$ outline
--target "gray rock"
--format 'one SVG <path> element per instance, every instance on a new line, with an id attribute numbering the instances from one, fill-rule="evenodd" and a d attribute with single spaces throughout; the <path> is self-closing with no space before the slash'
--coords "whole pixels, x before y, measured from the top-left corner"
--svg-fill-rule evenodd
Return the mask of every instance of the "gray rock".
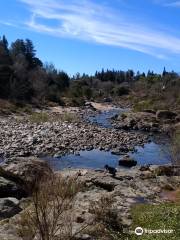
<path id="1" fill-rule="evenodd" d="M 14 197 L 19 199 L 28 195 L 26 193 L 19 185 L 12 181 L 4 178 L 5 177 L 0 177 L 0 198 L 13 197 Z"/>
<path id="2" fill-rule="evenodd" d="M 137 165 L 137 161 L 133 159 L 128 156 L 127 156 L 123 157 L 123 158 L 119 160 L 119 164 L 120 166 L 129 167 L 133 167 Z"/>
<path id="3" fill-rule="evenodd" d="M 80 235 L 79 233 L 80 236 L 77 236 L 76 239 L 79 240 L 95 240 L 93 237 L 87 234 Z"/>
<path id="4" fill-rule="evenodd" d="M 111 129 L 102 128 L 95 125 L 88 124 L 82 120 L 82 121 L 75 123 L 67 123 L 63 122 L 60 118 L 56 121 L 52 122 L 47 122 L 39 124 L 34 124 L 28 121 L 28 115 L 26 118 L 25 116 L 19 121 L 12 117 L 9 117 L 4 119 L 0 119 L 0 145 L 1 151 L 6 159 L 28 156 L 39 156 L 44 155 L 54 156 L 60 155 L 67 154 L 71 152 L 75 152 L 85 149 L 83 150 L 102 149 L 110 149 L 114 148 L 119 150 L 118 151 L 128 151 L 134 148 L 138 144 L 147 142 L 147 138 L 144 134 L 138 133 L 134 133 Z M 82 114 L 86 115 L 86 110 L 81 110 Z"/>
<path id="5" fill-rule="evenodd" d="M 156 118 L 159 120 L 172 120 L 176 118 L 177 114 L 174 112 L 166 110 L 158 110 L 156 113 Z"/>
<path id="6" fill-rule="evenodd" d="M 126 113 L 126 114 L 121 116 L 121 115 L 116 119 L 113 122 L 114 127 L 116 127 L 117 129 L 132 130 L 130 129 L 137 130 L 141 130 L 149 132 L 160 132 L 161 130 L 158 120 L 157 121 L 156 116 L 153 112 L 149 111 L 145 111 L 147 112 L 138 112 L 136 113 L 132 112 Z"/>
<path id="7" fill-rule="evenodd" d="M 1 198 L 0 201 L 0 220 L 12 217 L 17 214 L 22 210 L 19 206 L 19 201 L 15 198 Z"/>
<path id="8" fill-rule="evenodd" d="M 28 185 L 29 189 L 30 190 L 34 183 L 38 181 L 43 177 L 45 177 L 52 173 L 52 171 L 48 164 L 44 161 L 34 158 L 17 158 L 12 161 L 7 162 L 1 165 L 0 168 L 0 175 L 13 181 L 24 187 Z"/>
<path id="9" fill-rule="evenodd" d="M 168 177 L 175 176 L 180 176 L 180 166 L 171 165 L 157 166 L 152 165 L 151 167 L 150 165 L 150 169 L 155 175 L 160 176 L 170 176 Z"/>

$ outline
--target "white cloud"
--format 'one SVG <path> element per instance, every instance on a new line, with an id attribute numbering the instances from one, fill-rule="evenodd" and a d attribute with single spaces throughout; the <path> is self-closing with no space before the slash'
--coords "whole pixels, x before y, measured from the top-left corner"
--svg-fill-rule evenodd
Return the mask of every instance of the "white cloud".
<path id="1" fill-rule="evenodd" d="M 174 1 L 172 2 L 171 0 L 171 2 L 164 4 L 167 6 L 176 7 L 180 7 L 180 1 Z"/>
<path id="2" fill-rule="evenodd" d="M 170 0 L 153 0 L 155 3 L 160 4 L 165 7 L 180 7 L 180 1 Z"/>
<path id="3" fill-rule="evenodd" d="M 180 38 L 173 36 L 158 29 L 156 30 L 142 24 L 133 22 L 128 16 L 124 16 L 121 11 L 117 12 L 115 9 L 111 9 L 108 5 L 96 4 L 89 0 L 83 0 L 79 1 L 75 0 L 42 0 L 18 0 L 28 5 L 31 12 L 31 18 L 25 23 L 28 28 L 40 32 L 60 37 L 73 38 L 79 39 L 96 43 L 131 49 L 161 58 L 165 58 L 168 54 L 173 53 L 180 54 Z M 51 20 L 55 20 L 57 22 L 56 26 L 53 26 L 47 22 Z"/>
<path id="4" fill-rule="evenodd" d="M 16 27 L 17 25 L 13 23 L 8 21 L 4 21 L 0 20 L 0 24 L 13 27 Z"/>

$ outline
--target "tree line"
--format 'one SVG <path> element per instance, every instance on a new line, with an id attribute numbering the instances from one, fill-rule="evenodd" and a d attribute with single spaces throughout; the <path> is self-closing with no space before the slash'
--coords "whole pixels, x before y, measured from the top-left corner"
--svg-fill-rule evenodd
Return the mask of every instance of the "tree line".
<path id="1" fill-rule="evenodd" d="M 53 64 L 43 64 L 41 60 L 36 56 L 36 51 L 34 46 L 31 40 L 27 39 L 26 40 L 18 39 L 9 46 L 8 41 L 4 35 L 0 40 L 0 98 L 11 100 L 17 102 L 21 101 L 24 102 L 43 102 L 47 100 L 54 101 L 58 101 L 59 98 L 62 91 L 69 87 L 69 83 L 70 79 L 68 75 L 63 71 L 59 71 L 55 68 Z"/>
<path id="2" fill-rule="evenodd" d="M 154 92 L 163 90 L 164 92 L 168 88 L 173 86 L 177 89 L 179 89 L 179 85 L 180 79 L 178 74 L 174 72 L 167 72 L 165 68 L 161 74 L 157 74 L 150 70 L 146 73 L 135 72 L 131 69 L 126 71 L 118 70 L 105 70 L 97 71 L 92 75 L 77 73 L 75 76 L 71 77 L 66 73 L 55 68 L 55 66 L 51 63 L 43 63 L 36 55 L 36 50 L 33 43 L 30 39 L 18 39 L 9 45 L 5 36 L 0 37 L 0 98 L 16 102 L 24 102 L 42 104 L 50 101 L 60 103 L 62 103 L 62 99 L 66 98 L 69 99 L 72 104 L 82 104 L 84 100 L 86 100 L 109 97 L 119 97 L 123 95 L 129 94 L 130 91 L 141 91 L 146 92 L 150 91 Z"/>

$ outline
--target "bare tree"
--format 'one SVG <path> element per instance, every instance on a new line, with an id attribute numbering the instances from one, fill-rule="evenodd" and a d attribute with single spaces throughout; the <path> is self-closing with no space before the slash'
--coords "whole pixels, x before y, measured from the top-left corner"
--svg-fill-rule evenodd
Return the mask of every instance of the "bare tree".
<path id="1" fill-rule="evenodd" d="M 39 67 L 29 73 L 29 77 L 30 81 L 32 84 L 33 93 L 36 98 L 37 98 L 40 103 L 44 103 L 46 99 L 47 95 L 48 83 L 48 77 L 46 73 L 42 68 Z"/>
<path id="2" fill-rule="evenodd" d="M 34 192 L 32 196 L 32 203 L 30 207 L 24 211 L 21 217 L 20 223 L 20 227 L 18 230 L 20 237 L 25 240 L 35 239 L 40 240 L 64 240 L 73 238 L 72 224 L 73 220 L 73 209 L 75 196 L 80 189 L 80 185 L 75 178 L 66 178 L 58 177 L 53 174 L 47 179 L 42 181 L 34 187 Z"/>

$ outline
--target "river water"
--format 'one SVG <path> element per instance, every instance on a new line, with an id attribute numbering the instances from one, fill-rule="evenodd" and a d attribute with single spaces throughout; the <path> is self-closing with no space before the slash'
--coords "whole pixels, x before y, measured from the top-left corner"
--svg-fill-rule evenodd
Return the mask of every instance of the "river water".
<path id="1" fill-rule="evenodd" d="M 96 149 L 89 151 L 80 151 L 78 155 L 72 154 L 64 156 L 57 158 L 48 158 L 48 161 L 52 167 L 56 170 L 61 170 L 67 168 L 83 168 L 98 169 L 102 169 L 107 164 L 114 167 L 118 167 L 118 161 L 124 156 L 118 156 L 111 154 L 111 152 L 97 150 Z M 160 165 L 167 164 L 171 162 L 171 155 L 169 149 L 168 139 L 167 136 L 155 135 L 151 138 L 151 142 L 147 143 L 142 147 L 137 146 L 135 152 L 128 154 L 134 159 L 138 161 L 138 165 L 142 165 L 149 164 Z M 101 127 L 110 128 L 112 127 L 110 119 L 117 114 L 129 111 L 126 109 L 121 109 L 115 108 L 110 110 L 101 112 L 98 114 L 88 117 L 87 121 L 94 124 L 100 125 Z"/>
<path id="2" fill-rule="evenodd" d="M 107 111 L 102 111 L 97 114 L 91 116 L 91 115 L 87 117 L 87 121 L 91 123 L 96 124 L 103 127 L 108 128 L 112 128 L 111 119 L 113 116 L 125 113 L 126 112 L 130 110 L 128 109 L 115 108 L 111 109 Z"/>

